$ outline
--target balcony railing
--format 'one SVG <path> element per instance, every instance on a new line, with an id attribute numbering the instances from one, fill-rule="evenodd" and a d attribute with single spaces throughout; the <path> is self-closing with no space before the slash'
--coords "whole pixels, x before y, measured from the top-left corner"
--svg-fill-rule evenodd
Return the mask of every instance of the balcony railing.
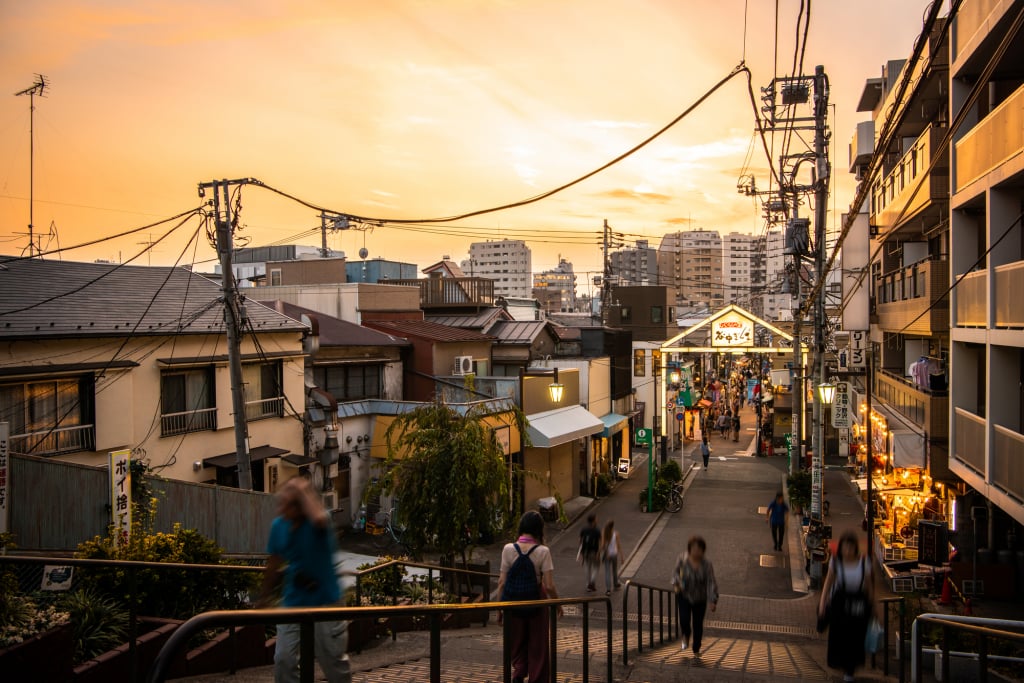
<path id="1" fill-rule="evenodd" d="M 995 425 L 993 457 L 993 464 L 991 482 L 1024 503 L 1024 435 L 1000 425 Z"/>
<path id="2" fill-rule="evenodd" d="M 948 288 L 948 262 L 939 260 L 923 260 L 879 278 L 876 282 L 876 300 L 878 321 L 883 330 L 893 332 L 929 335 L 936 331 L 949 329 L 949 311 L 947 299 L 941 297 Z"/>
<path id="3" fill-rule="evenodd" d="M 85 451 L 93 451 L 95 442 L 95 425 L 89 424 L 72 426 L 15 435 L 10 436 L 10 449 L 13 453 L 43 456 L 57 455 Z"/>
<path id="4" fill-rule="evenodd" d="M 944 392 L 933 392 L 919 388 L 913 383 L 898 374 L 882 369 L 876 375 L 876 389 L 878 397 L 889 407 L 914 423 L 927 433 L 930 439 L 939 439 L 948 438 L 948 394 Z"/>
<path id="5" fill-rule="evenodd" d="M 916 215 L 934 201 L 949 198 L 948 176 L 937 167 L 924 181 L 924 186 L 917 190 L 917 181 L 924 175 L 932 161 L 933 149 L 938 146 L 945 130 L 929 126 L 917 139 L 913 145 L 887 174 L 873 185 L 871 196 L 871 224 L 878 227 L 884 233 L 897 227 Z"/>
<path id="6" fill-rule="evenodd" d="M 969 273 L 956 285 L 955 293 L 956 303 L 956 326 L 963 327 L 987 327 L 987 297 L 988 279 L 986 271 L 981 270 Z"/>
<path id="7" fill-rule="evenodd" d="M 476 277 L 448 278 L 432 277 L 424 279 L 408 279 L 388 280 L 386 284 L 418 287 L 420 292 L 420 305 L 424 308 L 459 307 L 477 307 L 492 306 L 495 300 L 493 279 Z"/>
<path id="8" fill-rule="evenodd" d="M 955 408 L 955 457 L 969 466 L 984 477 L 986 470 L 986 441 L 985 437 L 986 427 L 985 419 L 961 408 Z"/>
<path id="9" fill-rule="evenodd" d="M 217 422 L 217 410 L 215 407 L 182 412 L 161 414 L 161 436 L 167 437 L 192 432 L 211 430 L 215 430 Z"/>
<path id="10" fill-rule="evenodd" d="M 986 22 L 994 9 L 1001 4 L 1000 0 L 967 0 L 961 4 L 955 18 L 952 39 L 953 47 L 952 54 L 957 61 L 972 39 Z"/>
<path id="11" fill-rule="evenodd" d="M 1020 86 L 1013 94 L 1000 104 L 955 144 L 956 192 L 961 191 L 973 182 L 1009 159 L 1024 152 L 1024 86 Z"/>
<path id="12" fill-rule="evenodd" d="M 1020 328 L 1024 327 L 1024 270 L 1024 260 L 995 267 L 995 290 L 994 294 L 995 322 L 995 327 L 1006 328 Z"/>
<path id="13" fill-rule="evenodd" d="M 284 397 L 274 397 L 272 398 L 246 402 L 246 419 L 252 421 L 270 418 L 283 417 L 284 413 Z"/>

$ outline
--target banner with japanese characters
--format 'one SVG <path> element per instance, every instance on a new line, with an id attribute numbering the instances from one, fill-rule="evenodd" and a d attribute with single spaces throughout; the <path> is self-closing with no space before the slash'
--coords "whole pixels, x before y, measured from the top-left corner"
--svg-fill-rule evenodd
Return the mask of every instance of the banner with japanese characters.
<path id="1" fill-rule="evenodd" d="M 10 476 L 9 439 L 9 424 L 5 422 L 0 422 L 0 533 L 5 533 L 9 531 L 9 498 Z"/>
<path id="2" fill-rule="evenodd" d="M 112 517 L 111 522 L 118 535 L 119 540 L 124 541 L 130 536 L 132 519 L 131 512 L 132 507 L 131 492 L 130 449 L 110 452 L 110 502 Z"/>

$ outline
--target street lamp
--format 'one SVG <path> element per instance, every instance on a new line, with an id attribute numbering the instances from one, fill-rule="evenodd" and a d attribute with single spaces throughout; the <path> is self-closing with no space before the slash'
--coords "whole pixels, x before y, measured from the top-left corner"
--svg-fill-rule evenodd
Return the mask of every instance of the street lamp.
<path id="1" fill-rule="evenodd" d="M 561 403 L 564 390 L 564 385 L 558 382 L 558 368 L 554 368 L 553 381 L 548 387 L 549 395 L 553 403 Z"/>
<path id="2" fill-rule="evenodd" d="M 552 377 L 552 381 L 548 386 L 548 392 L 551 402 L 556 404 L 561 403 L 564 393 L 564 385 L 558 381 L 559 367 L 553 367 L 550 372 L 546 369 L 540 370 L 533 370 L 521 368 L 519 377 L 520 383 L 520 406 L 524 412 L 526 411 L 524 390 L 526 377 Z"/>
<path id="3" fill-rule="evenodd" d="M 822 405 L 831 405 L 834 400 L 836 389 L 836 385 L 833 383 L 823 383 L 818 385 L 818 395 Z"/>

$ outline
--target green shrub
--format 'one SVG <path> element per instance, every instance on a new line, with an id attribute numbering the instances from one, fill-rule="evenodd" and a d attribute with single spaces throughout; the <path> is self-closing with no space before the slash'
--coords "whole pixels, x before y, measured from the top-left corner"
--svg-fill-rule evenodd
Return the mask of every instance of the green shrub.
<path id="1" fill-rule="evenodd" d="M 90 589 L 85 589 L 72 592 L 66 595 L 62 602 L 62 607 L 70 614 L 74 641 L 74 660 L 76 664 L 92 659 L 123 644 L 127 638 L 128 614 L 121 604 Z"/>
<path id="2" fill-rule="evenodd" d="M 683 477 L 682 469 L 679 463 L 674 460 L 669 460 L 661 465 L 658 471 L 658 479 L 668 481 L 672 483 L 676 483 L 681 481 Z"/>
<path id="3" fill-rule="evenodd" d="M 69 615 L 53 606 L 39 606 L 31 598 L 10 592 L 0 595 L 0 609 L 4 613 L 0 617 L 0 649 L 16 645 L 38 634 L 68 623 Z"/>
<path id="4" fill-rule="evenodd" d="M 652 507 L 650 511 L 658 511 L 664 509 L 670 495 L 673 486 L 672 482 L 660 479 L 655 482 L 652 497 Z M 639 495 L 639 501 L 642 506 L 647 504 L 648 489 L 644 488 Z"/>
<path id="5" fill-rule="evenodd" d="M 611 490 L 612 480 L 611 476 L 606 473 L 601 473 L 596 478 L 595 492 L 597 496 L 605 496 L 609 494 Z"/>
<path id="6" fill-rule="evenodd" d="M 810 504 L 812 488 L 812 480 L 811 473 L 806 470 L 801 470 L 787 477 L 787 486 L 789 497 L 789 502 L 794 509 L 800 509 L 807 508 Z"/>
<path id="7" fill-rule="evenodd" d="M 390 567 L 363 574 L 359 578 L 360 597 L 364 605 L 374 605 L 391 604 L 394 598 L 402 593 L 404 580 L 407 575 L 407 571 L 404 565 L 398 564 Z M 407 558 L 395 558 L 386 556 L 377 559 L 376 561 L 358 566 L 357 570 L 361 572 L 377 567 L 393 560 L 401 560 Z"/>

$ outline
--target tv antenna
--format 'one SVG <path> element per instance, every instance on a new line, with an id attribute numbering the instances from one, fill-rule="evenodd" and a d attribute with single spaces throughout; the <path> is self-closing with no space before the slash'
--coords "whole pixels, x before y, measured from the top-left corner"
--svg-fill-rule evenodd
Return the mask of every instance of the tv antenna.
<path id="1" fill-rule="evenodd" d="M 34 256 L 35 247 L 34 242 L 33 226 L 34 214 L 34 114 L 35 108 L 33 99 L 37 96 L 43 97 L 49 83 L 44 75 L 36 73 L 36 79 L 32 86 L 15 93 L 15 96 L 29 96 L 30 103 L 30 198 L 28 232 L 28 252 L 30 258 Z"/>

